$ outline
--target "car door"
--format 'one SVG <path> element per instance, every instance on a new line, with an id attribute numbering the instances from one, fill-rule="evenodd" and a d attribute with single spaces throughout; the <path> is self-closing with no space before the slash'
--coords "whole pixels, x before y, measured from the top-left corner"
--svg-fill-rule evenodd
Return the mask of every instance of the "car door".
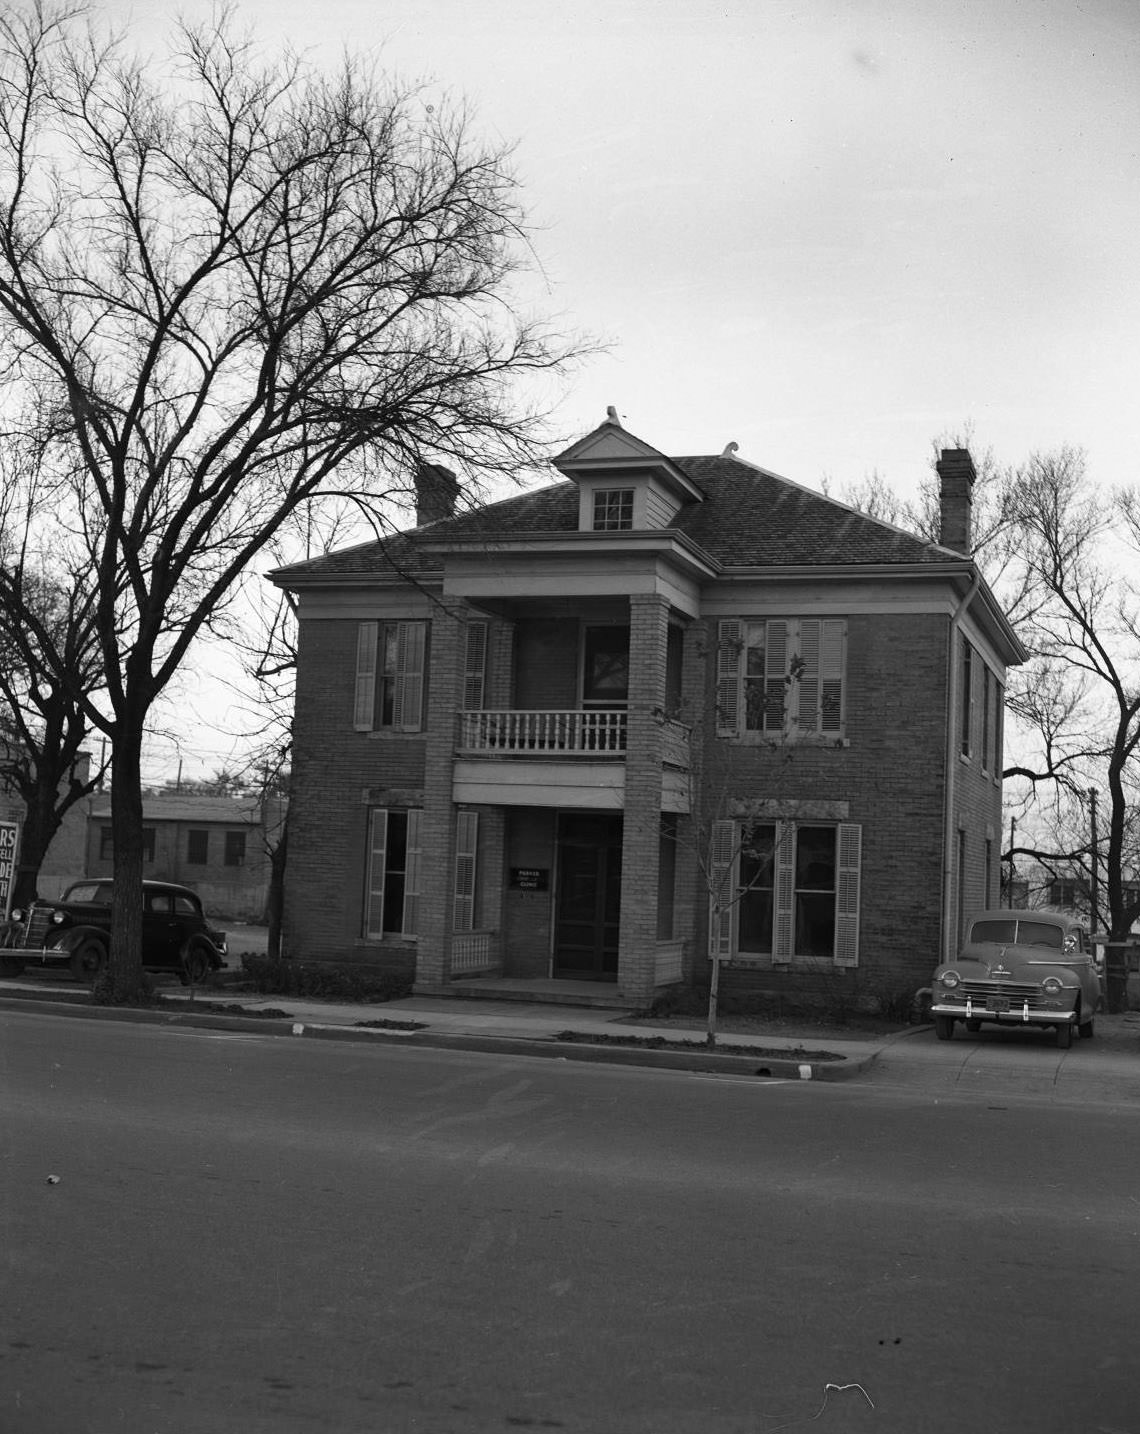
<path id="1" fill-rule="evenodd" d="M 143 927 L 143 960 L 145 965 L 156 967 L 169 967 L 177 964 L 179 947 L 177 939 L 177 928 L 173 915 L 172 898 L 169 892 L 148 890 L 144 894 Z"/>

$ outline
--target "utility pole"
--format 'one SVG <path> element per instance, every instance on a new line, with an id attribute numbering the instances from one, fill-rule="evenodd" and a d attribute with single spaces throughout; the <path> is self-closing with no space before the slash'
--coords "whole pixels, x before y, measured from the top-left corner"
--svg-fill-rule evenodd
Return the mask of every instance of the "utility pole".
<path id="1" fill-rule="evenodd" d="M 1090 918 L 1091 928 L 1094 932 L 1098 930 L 1100 925 L 1098 917 L 1099 895 L 1099 874 L 1097 812 L 1097 791 L 1091 787 L 1088 792 L 1091 831 L 1090 856 L 1091 877 L 1090 886 Z"/>
<path id="2" fill-rule="evenodd" d="M 1007 881 L 1005 905 L 1012 908 L 1014 904 L 1014 882 L 1016 875 L 1016 868 L 1014 851 L 1016 838 L 1017 820 L 1015 816 L 1011 816 L 1009 871 Z"/>

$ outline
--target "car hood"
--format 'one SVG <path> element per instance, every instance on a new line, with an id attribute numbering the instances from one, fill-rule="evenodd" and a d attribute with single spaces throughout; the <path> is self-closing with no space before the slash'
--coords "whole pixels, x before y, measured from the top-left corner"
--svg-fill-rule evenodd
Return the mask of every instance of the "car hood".
<path id="1" fill-rule="evenodd" d="M 971 978 L 1001 980 L 1020 979 L 1040 981 L 1046 973 L 1042 968 L 1047 968 L 1055 974 L 1070 973 L 1076 978 L 1078 965 L 1087 965 L 1087 957 L 1076 963 L 1063 953 L 1044 947 L 1011 946 L 1000 943 L 977 942 L 964 947 L 957 961 L 949 963 Z M 968 965 L 981 968 L 968 973 L 962 968 Z"/>

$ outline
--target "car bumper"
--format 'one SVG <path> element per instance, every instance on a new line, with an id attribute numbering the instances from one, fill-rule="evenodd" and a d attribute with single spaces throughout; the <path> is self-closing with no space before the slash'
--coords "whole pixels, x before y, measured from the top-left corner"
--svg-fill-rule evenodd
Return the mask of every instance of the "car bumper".
<path id="1" fill-rule="evenodd" d="M 58 948 L 5 948 L 0 954 L 6 959 L 19 961 L 26 965 L 35 965 L 49 967 L 67 967 L 70 961 L 71 952 Z"/>
<path id="2" fill-rule="evenodd" d="M 1076 1020 L 1076 1011 L 1072 1009 L 1062 1010 L 1033 1007 L 1026 1002 L 1011 1001 L 1009 1010 L 997 1012 L 987 1009 L 984 1003 L 967 999 L 961 1002 L 935 1001 L 930 1008 L 932 1015 L 942 1015 L 965 1020 L 970 1019 L 987 1021 L 1003 1024 L 1036 1025 L 1050 1025 L 1073 1024 Z"/>

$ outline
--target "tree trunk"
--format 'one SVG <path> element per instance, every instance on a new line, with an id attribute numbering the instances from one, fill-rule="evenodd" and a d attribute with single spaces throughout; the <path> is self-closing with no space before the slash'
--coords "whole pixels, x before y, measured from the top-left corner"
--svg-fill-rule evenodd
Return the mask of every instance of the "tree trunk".
<path id="1" fill-rule="evenodd" d="M 1128 1009 L 1128 966 L 1126 946 L 1130 935 L 1129 929 L 1120 929 L 1113 924 L 1105 954 L 1105 998 L 1108 1011 L 1113 1014 L 1120 1014 Z"/>
<path id="2" fill-rule="evenodd" d="M 144 998 L 142 947 L 143 812 L 141 792 L 141 724 L 118 721 L 112 743 L 111 798 L 114 876 L 110 957 L 105 979 L 96 983 L 96 990 L 107 1004 L 136 1004 Z"/>
<path id="3" fill-rule="evenodd" d="M 38 876 L 49 846 L 60 825 L 60 818 L 57 811 L 57 793 L 38 784 L 30 794 L 31 799 L 25 798 L 25 813 L 21 829 L 17 872 L 12 897 L 12 907 L 27 908 L 38 896 Z M 84 875 L 81 870 L 71 874 L 77 879 Z"/>
<path id="4" fill-rule="evenodd" d="M 267 932 L 267 955 L 271 961 L 281 960 L 281 943 L 288 833 L 288 813 L 286 813 L 278 843 L 270 852 L 269 861 L 270 866 L 266 908 Z"/>

